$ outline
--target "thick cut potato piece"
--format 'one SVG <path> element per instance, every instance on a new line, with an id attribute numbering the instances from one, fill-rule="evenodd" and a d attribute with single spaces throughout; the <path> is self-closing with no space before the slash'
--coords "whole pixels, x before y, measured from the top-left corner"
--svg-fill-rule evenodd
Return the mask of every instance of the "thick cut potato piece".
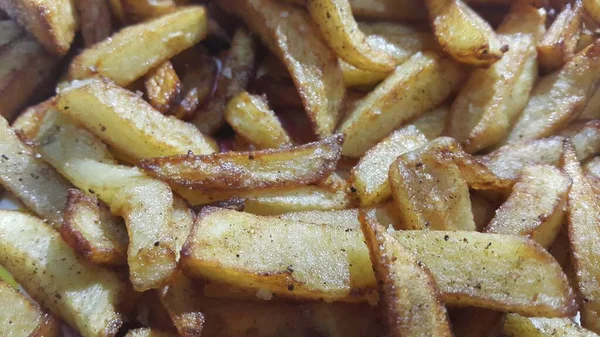
<path id="1" fill-rule="evenodd" d="M 125 336 L 126 337 L 178 337 L 179 335 L 175 333 L 163 331 L 151 328 L 140 328 L 136 329 L 133 329 L 128 332 Z"/>
<path id="2" fill-rule="evenodd" d="M 363 99 L 357 102 L 356 106 L 349 114 L 338 128 L 338 132 L 344 133 L 345 137 L 342 154 L 351 157 L 359 157 L 370 148 L 392 131 L 422 113 L 438 105 L 450 95 L 464 76 L 463 72 L 455 62 L 431 52 L 416 54 L 396 68 L 394 72 L 388 77 Z"/>
<path id="3" fill-rule="evenodd" d="M 363 299 L 376 285 L 363 235 L 351 228 L 282 220 L 217 208 L 205 208 L 198 219 L 182 251 L 181 266 L 186 274 L 240 287 L 263 288 L 279 296 L 289 297 L 352 301 Z M 528 239 L 512 236 L 470 232 L 424 231 L 397 231 L 393 236 L 431 270 L 447 304 L 469 305 L 530 315 L 565 316 L 575 311 L 574 295 L 558 263 L 540 246 Z"/>
<path id="4" fill-rule="evenodd" d="M 201 305 L 203 300 L 199 286 L 190 279 L 178 272 L 169 285 L 159 289 L 158 296 L 162 304 L 181 337 L 198 337 L 202 336 L 202 332 L 205 321 Z"/>
<path id="5" fill-rule="evenodd" d="M 127 22 L 139 22 L 158 17 L 172 12 L 176 10 L 177 4 L 172 0 L 161 0 L 157 1 L 153 0 L 119 0 L 125 17 Z"/>
<path id="6" fill-rule="evenodd" d="M 164 114 L 169 111 L 169 110 L 182 90 L 182 84 L 170 61 L 166 61 L 156 68 L 152 70 L 146 75 L 144 83 L 146 93 L 149 103 L 157 110 Z"/>
<path id="7" fill-rule="evenodd" d="M 121 317 L 116 308 L 125 294 L 125 285 L 121 283 L 116 275 L 100 267 L 90 265 L 82 261 L 62 239 L 58 233 L 38 218 L 18 212 L 10 211 L 0 211 L 0 262 L 35 300 L 78 331 L 84 337 L 111 337 L 115 335 L 122 324 Z"/>
<path id="8" fill-rule="evenodd" d="M 427 267 L 420 262 L 414 254 L 403 246 L 384 229 L 378 222 L 374 211 L 360 210 L 361 228 L 366 240 L 379 289 L 380 299 L 384 317 L 387 323 L 388 336 L 400 337 L 441 336 L 453 336 L 444 304 L 434 279 Z"/>
<path id="9" fill-rule="evenodd" d="M 169 155 L 184 154 L 190 151 L 196 154 L 209 154 L 215 152 L 217 148 L 215 141 L 211 138 L 202 134 L 191 125 L 172 117 L 164 116 L 154 109 L 145 101 L 134 93 L 122 88 L 107 80 L 89 79 L 81 83 L 75 82 L 70 88 L 62 90 L 57 99 L 57 105 L 60 110 L 88 129 L 107 144 L 116 148 L 134 159 L 142 159 Z"/>
<path id="10" fill-rule="evenodd" d="M 396 63 L 392 55 L 387 50 L 379 48 L 377 45 L 371 44 L 365 35 L 359 28 L 352 14 L 349 0 L 307 0 L 307 6 L 311 17 L 330 47 L 334 50 L 339 57 L 348 63 L 360 69 L 383 72 L 393 70 Z"/>
<path id="11" fill-rule="evenodd" d="M 219 129 L 224 123 L 224 115 L 228 102 L 237 94 L 246 89 L 251 80 L 255 75 L 258 44 L 258 39 L 246 29 L 242 27 L 236 30 L 229 50 L 220 73 L 215 94 L 210 100 L 206 107 L 197 112 L 192 122 L 200 131 L 209 134 L 213 133 Z"/>
<path id="12" fill-rule="evenodd" d="M 140 167 L 151 175 L 169 183 L 191 188 L 223 190 L 251 190 L 255 189 L 306 185 L 317 181 L 325 177 L 334 170 L 339 159 L 344 136 L 336 135 L 323 140 L 295 147 L 282 149 L 273 149 L 245 152 L 228 152 L 202 156 L 197 156 L 192 154 L 169 157 L 152 158 L 143 160 L 139 163 Z"/>
<path id="13" fill-rule="evenodd" d="M 62 55 L 66 54 L 70 47 L 78 27 L 78 16 L 73 1 L 67 0 L 0 0 L 0 8 L 22 25 L 43 45 L 46 50 L 55 55 Z"/>
<path id="14" fill-rule="evenodd" d="M 537 47 L 539 63 L 542 68 L 547 71 L 553 71 L 559 69 L 575 54 L 582 27 L 582 22 L 584 10 L 583 5 L 581 0 L 577 0 L 572 3 L 567 3 L 560 14 L 556 18 Z"/>
<path id="15" fill-rule="evenodd" d="M 534 139 L 550 136 L 575 118 L 583 111 L 595 88 L 600 79 L 600 72 L 595 71 L 600 65 L 600 38 L 577 54 L 571 59 L 558 71 L 542 78 L 537 82 L 531 94 L 531 98 L 514 127 L 508 135 L 505 142 L 510 143 L 523 140 Z"/>
<path id="16" fill-rule="evenodd" d="M 129 85 L 152 69 L 158 66 L 175 55 L 199 42 L 207 36 L 207 19 L 204 7 L 196 6 L 189 6 L 154 20 L 125 28 L 107 39 L 85 50 L 74 59 L 69 68 L 67 76 L 71 79 L 83 79 L 98 75 L 111 79 L 121 86 Z"/>
<path id="17" fill-rule="evenodd" d="M 259 149 L 285 147 L 292 145 L 291 140 L 286 130 L 282 127 L 281 123 L 273 111 L 269 107 L 264 97 L 250 94 L 246 91 L 242 91 L 228 102 L 225 112 L 225 119 L 237 133 Z"/>
<path id="18" fill-rule="evenodd" d="M 444 119 L 448 110 L 445 106 L 431 111 L 423 116 L 418 120 L 411 124 L 403 127 L 394 131 L 366 152 L 355 167 L 351 171 L 348 180 L 351 187 L 351 191 L 355 193 L 361 205 L 364 206 L 373 205 L 384 201 L 390 197 L 391 193 L 388 175 L 390 166 L 398 156 L 406 152 L 412 151 L 426 144 L 430 138 L 434 138 L 440 135 L 444 127 Z M 421 124 L 426 127 L 431 127 L 431 132 L 427 135 L 422 132 L 420 128 Z M 439 125 L 436 129 L 435 125 Z"/>
<path id="19" fill-rule="evenodd" d="M 79 254 L 93 263 L 111 265 L 125 265 L 128 241 L 127 232 L 122 218 L 112 215 L 107 206 L 95 198 L 91 197 L 76 189 L 70 189 L 66 206 L 64 212 L 62 226 L 58 229 L 64 241 Z"/>
<path id="20" fill-rule="evenodd" d="M 494 32 L 492 27 L 474 11 L 461 0 L 426 0 L 425 3 L 427 7 L 429 15 L 429 19 L 437 39 L 444 50 L 457 60 L 464 63 L 480 66 L 489 65 L 499 60 L 508 49 L 504 43 Z"/>
<path id="21" fill-rule="evenodd" d="M 501 141 L 508 133 L 512 124 L 526 105 L 531 91 L 537 78 L 536 44 L 545 30 L 545 12 L 524 4 L 516 4 L 498 29 L 498 37 L 508 45 L 509 49 L 501 59 L 487 68 L 475 69 L 471 74 L 452 105 L 450 122 L 448 126 L 448 134 L 460 141 L 466 152 L 474 153 L 487 148 Z"/>
<path id="22" fill-rule="evenodd" d="M 525 167 L 520 178 L 513 187 L 512 192 L 508 199 L 496 212 L 495 216 L 487 227 L 485 232 L 492 233 L 505 234 L 525 236 L 534 240 L 544 247 L 549 247 L 557 236 L 561 228 L 566 208 L 567 198 L 570 186 L 570 180 L 566 174 L 555 167 L 547 165 Z"/>
<path id="23" fill-rule="evenodd" d="M 24 295 L 0 279 L 0 297 L 3 301 L 3 309 L 0 313 L 0 335 L 7 337 L 25 337 L 29 336 L 34 337 L 38 336 L 43 337 L 60 337 L 60 323 L 52 316 L 42 311 L 38 305 L 34 303 Z"/>
<path id="24" fill-rule="evenodd" d="M 97 43 L 102 41 L 111 35 L 113 31 L 112 16 L 108 1 L 104 0 L 76 0 L 75 3 L 78 11 L 80 22 L 80 27 L 85 46 L 89 47 Z"/>
<path id="25" fill-rule="evenodd" d="M 337 124 L 340 116 L 340 109 L 345 92 L 345 88 L 342 74 L 337 57 L 324 42 L 316 28 L 314 28 L 309 16 L 301 10 L 291 5 L 283 4 L 268 0 L 221 0 L 220 4 L 234 14 L 240 17 L 253 31 L 257 33 L 266 46 L 283 62 L 289 72 L 300 95 L 306 112 L 311 122 L 315 134 L 322 138 L 331 135 Z"/>
<path id="26" fill-rule="evenodd" d="M 507 314 L 502 332 L 502 337 L 553 337 L 557 336 L 566 337 L 597 337 L 598 335 L 591 331 L 585 329 L 568 318 L 554 318 L 532 317 L 526 317 L 516 314 Z"/>
<path id="27" fill-rule="evenodd" d="M 584 175 L 571 143 L 566 141 L 563 159 L 564 169 L 572 180 L 572 185 L 569 195 L 567 214 L 569 239 L 576 278 L 576 282 L 581 301 L 581 318 L 582 326 L 600 334 L 600 245 L 599 241 L 600 235 L 600 201 Z"/>

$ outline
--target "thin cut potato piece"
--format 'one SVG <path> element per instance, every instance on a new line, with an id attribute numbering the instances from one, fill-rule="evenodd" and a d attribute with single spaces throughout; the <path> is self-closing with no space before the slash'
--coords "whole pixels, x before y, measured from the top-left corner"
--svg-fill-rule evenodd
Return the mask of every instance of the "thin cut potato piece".
<path id="1" fill-rule="evenodd" d="M 133 158 L 140 159 L 187 153 L 191 151 L 196 154 L 209 154 L 215 152 L 217 148 L 215 141 L 211 138 L 202 134 L 191 125 L 173 117 L 164 116 L 154 109 L 145 101 L 134 93 L 122 88 L 109 80 L 89 79 L 81 82 L 75 82 L 69 87 L 61 91 L 57 99 L 57 105 L 58 109 L 75 120 L 109 145 L 118 149 Z"/>
<path id="2" fill-rule="evenodd" d="M 225 112 L 225 119 L 237 133 L 259 149 L 285 147 L 293 145 L 286 130 L 282 127 L 281 123 L 273 111 L 269 107 L 264 97 L 250 94 L 246 91 L 242 91 L 228 102 Z"/>
<path id="3" fill-rule="evenodd" d="M 365 34 L 361 31 L 353 17 L 349 0 L 307 0 L 307 7 L 313 21 L 329 45 L 341 59 L 360 69 L 383 72 L 388 71 L 392 71 L 396 63 L 392 55 L 388 51 L 370 43 Z"/>
<path id="4" fill-rule="evenodd" d="M 578 324 L 567 318 L 526 317 L 516 314 L 507 314 L 504 325 L 502 332 L 502 336 L 509 337 L 553 337 L 557 336 L 568 337 L 597 337 L 598 335 L 593 332 L 583 328 Z"/>
<path id="5" fill-rule="evenodd" d="M 529 166 L 524 169 L 519 180 L 513 187 L 512 192 L 508 199 L 496 212 L 495 216 L 487 227 L 485 232 L 494 233 L 525 236 L 534 240 L 546 248 L 551 245 L 562 227 L 570 184 L 570 180 L 566 174 L 554 166 L 544 165 Z"/>
<path id="6" fill-rule="evenodd" d="M 164 114 L 169 111 L 169 110 L 182 90 L 182 84 L 170 61 L 166 61 L 146 74 L 144 84 L 149 103 L 157 110 Z"/>
<path id="7" fill-rule="evenodd" d="M 0 279 L 0 296 L 3 302 L 3 309 L 0 313 L 0 335 L 7 337 L 34 336 L 49 337 L 60 337 L 60 324 L 58 320 L 52 316 L 42 311 L 40 307 L 14 288 Z"/>
<path id="8" fill-rule="evenodd" d="M 122 324 L 122 319 L 116 307 L 122 301 L 125 294 L 125 284 L 118 279 L 117 275 L 103 268 L 84 263 L 61 238 L 57 232 L 39 219 L 23 213 L 12 211 L 0 211 L 0 259 L 3 266 L 9 271 L 32 298 L 75 329 L 84 337 L 114 337 Z"/>
<path id="9" fill-rule="evenodd" d="M 427 7 L 429 15 L 429 20 L 438 41 L 444 50 L 457 60 L 461 62 L 478 66 L 490 65 L 499 60 L 508 49 L 506 45 L 498 37 L 491 26 L 466 4 L 461 0 L 426 0 L 425 3 Z"/>
<path id="10" fill-rule="evenodd" d="M 175 333 L 163 331 L 151 328 L 139 328 L 135 329 L 129 330 L 125 337 L 178 337 L 179 335 Z"/>
<path id="11" fill-rule="evenodd" d="M 266 46 L 283 62 L 289 72 L 300 95 L 306 112 L 311 122 L 313 130 L 319 138 L 325 138 L 332 134 L 338 122 L 340 115 L 340 109 L 345 92 L 342 72 L 337 58 L 322 39 L 317 29 L 313 27 L 310 17 L 300 9 L 291 5 L 283 4 L 268 0 L 221 0 L 220 4 L 234 14 L 240 17 L 253 31 L 257 33 Z"/>
<path id="12" fill-rule="evenodd" d="M 600 239 L 600 201 L 584 175 L 571 142 L 566 142 L 562 160 L 564 169 L 572 180 L 572 185 L 569 195 L 567 214 L 569 239 L 572 255 L 571 254 L 576 276 L 576 282 L 581 301 L 581 318 L 582 326 L 600 334 Z"/>
<path id="13" fill-rule="evenodd" d="M 546 71 L 553 71 L 561 68 L 575 54 L 581 30 L 584 8 L 581 0 L 576 0 L 572 3 L 567 3 L 560 14 L 556 18 L 537 47 L 538 55 L 538 59 L 541 67 Z"/>
<path id="14" fill-rule="evenodd" d="M 368 247 L 380 294 L 380 304 L 387 324 L 388 336 L 400 337 L 441 336 L 453 336 L 445 306 L 434 279 L 427 267 L 417 260 L 416 256 L 387 232 L 385 228 L 378 223 L 374 211 L 360 210 L 361 227 Z"/>
<path id="15" fill-rule="evenodd" d="M 265 289 L 279 296 L 288 297 L 351 301 L 360 300 L 374 288 L 376 284 L 363 234 L 337 226 L 319 225 L 258 216 L 231 210 L 206 207 L 199 217 L 182 251 L 181 267 L 187 275 L 254 289 Z M 392 235 L 429 268 L 444 296 L 445 303 L 480 307 L 520 313 L 525 315 L 568 316 L 576 310 L 573 293 L 561 268 L 551 255 L 533 241 L 515 236 L 469 232 L 426 231 L 397 231 Z"/>
<path id="16" fill-rule="evenodd" d="M 85 50 L 74 59 L 69 68 L 67 76 L 71 79 L 83 79 L 98 75 L 111 79 L 121 86 L 127 86 L 151 70 L 180 52 L 196 44 L 207 36 L 207 27 L 206 10 L 199 6 L 189 6 L 154 20 L 125 28 L 107 39 Z"/>
<path id="17" fill-rule="evenodd" d="M 430 52 L 416 54 L 396 68 L 394 72 L 358 103 L 341 124 L 337 131 L 344 133 L 345 137 L 342 154 L 351 157 L 359 157 L 393 130 L 401 126 L 409 120 L 438 105 L 450 95 L 464 76 L 463 72 L 457 64 L 449 59 Z"/>
<path id="18" fill-rule="evenodd" d="M 583 110 L 600 79 L 600 72 L 595 71 L 600 65 L 600 38 L 591 45 L 577 54 L 565 64 L 561 70 L 541 78 L 536 84 L 531 94 L 531 98 L 514 127 L 508 135 L 505 142 L 510 143 L 523 140 L 534 139 L 550 136 L 578 116 Z"/>
<path id="19" fill-rule="evenodd" d="M 77 0 L 75 3 L 79 15 L 81 32 L 84 42 L 85 47 L 89 47 L 104 40 L 112 34 L 113 30 L 112 17 L 108 1 L 104 0 Z"/>
<path id="20" fill-rule="evenodd" d="M 450 122 L 448 126 L 449 135 L 457 139 L 468 153 L 474 153 L 487 148 L 502 140 L 509 131 L 512 124 L 526 105 L 531 91 L 537 78 L 538 70 L 536 58 L 536 44 L 545 30 L 545 12 L 523 3 L 519 3 L 514 6 L 497 31 L 498 37 L 508 45 L 509 49 L 501 59 L 487 68 L 475 69 L 471 74 L 452 105 Z"/>
<path id="21" fill-rule="evenodd" d="M 600 153 L 600 120 L 590 120 L 588 121 L 578 121 L 574 122 L 566 128 L 561 131 L 559 135 L 568 136 L 573 144 L 577 158 L 582 161 L 596 154 Z"/>

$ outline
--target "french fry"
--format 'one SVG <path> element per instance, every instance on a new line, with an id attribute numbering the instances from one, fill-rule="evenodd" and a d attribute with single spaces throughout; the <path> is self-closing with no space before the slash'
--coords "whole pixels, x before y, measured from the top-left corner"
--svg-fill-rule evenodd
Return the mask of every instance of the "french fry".
<path id="1" fill-rule="evenodd" d="M 499 60 L 508 49 L 506 45 L 502 42 L 494 32 L 492 27 L 467 5 L 461 0 L 426 0 L 425 3 L 427 7 L 429 15 L 429 20 L 438 41 L 444 50 L 457 60 L 463 63 L 479 66 L 485 66 L 490 65 Z"/>
<path id="2" fill-rule="evenodd" d="M 349 113 L 339 127 L 338 132 L 344 133 L 345 139 L 342 151 L 343 156 L 359 157 L 370 148 L 392 131 L 411 119 L 436 106 L 449 96 L 464 76 L 462 70 L 455 62 L 431 52 L 416 54 L 396 68 L 396 70 L 363 99 L 359 101 L 353 111 Z"/>
<path id="3" fill-rule="evenodd" d="M 600 23 L 600 1 L 596 0 L 583 0 L 583 4 L 586 11 L 594 20 L 596 23 Z"/>
<path id="4" fill-rule="evenodd" d="M 582 326 L 595 332 L 600 333 L 600 286 L 600 265 L 598 261 L 598 235 L 600 231 L 600 204 L 596 195 L 584 175 L 571 142 L 566 141 L 562 160 L 563 168 L 572 180 L 572 186 L 569 194 L 567 214 L 569 239 L 572 255 L 572 260 L 576 275 L 576 281 L 581 301 L 581 318 Z"/>
<path id="5" fill-rule="evenodd" d="M 581 0 L 577 0 L 571 3 L 567 3 L 550 27 L 537 47 L 538 55 L 538 59 L 541 67 L 548 72 L 559 69 L 573 57 L 576 51 L 581 30 L 584 8 Z"/>
<path id="6" fill-rule="evenodd" d="M 121 86 L 126 86 L 180 52 L 192 46 L 207 36 L 207 21 L 205 7 L 195 6 L 190 6 L 151 21 L 128 27 L 122 30 L 105 40 L 85 50 L 74 59 L 69 68 L 68 73 L 68 79 L 83 79 L 98 75 L 111 79 Z"/>
<path id="7" fill-rule="evenodd" d="M 330 300 L 356 301 L 369 292 L 376 284 L 362 234 L 339 227 L 280 220 L 217 208 L 205 208 L 199 217 L 182 251 L 181 266 L 187 275 L 243 287 L 264 288 L 279 296 L 301 298 L 320 298 Z M 398 231 L 392 235 L 430 269 L 447 304 L 469 305 L 530 315 L 541 315 L 551 317 L 571 315 L 575 310 L 574 295 L 558 263 L 540 246 L 528 239 L 512 236 L 471 232 L 421 231 Z"/>
<path id="8" fill-rule="evenodd" d="M 545 29 L 545 12 L 537 9 L 532 6 L 520 3 L 514 6 L 497 31 L 499 39 L 508 45 L 509 49 L 501 59 L 487 68 L 474 70 L 452 104 L 450 122 L 448 126 L 448 134 L 459 141 L 467 152 L 474 153 L 492 146 L 503 139 L 509 131 L 512 124 L 526 105 L 531 91 L 537 78 L 536 45 Z"/>
<path id="9" fill-rule="evenodd" d="M 566 174 L 555 167 L 547 165 L 525 167 L 520 178 L 514 186 L 511 194 L 508 199 L 496 212 L 495 216 L 486 228 L 486 232 L 491 233 L 518 235 L 530 238 L 534 240 L 544 247 L 549 247 L 557 236 L 562 226 L 566 208 L 567 198 L 570 186 L 570 180 Z"/>
<path id="10" fill-rule="evenodd" d="M 590 157 L 599 153 L 600 151 L 600 120 L 591 120 L 587 121 L 577 121 L 572 123 L 560 132 L 560 135 L 567 136 L 573 144 L 577 158 L 581 161 L 583 161 Z"/>
<path id="11" fill-rule="evenodd" d="M 219 3 L 234 14 L 240 17 L 252 30 L 256 32 L 263 42 L 286 66 L 302 99 L 305 110 L 311 122 L 314 132 L 321 138 L 325 138 L 333 133 L 340 117 L 339 112 L 345 92 L 342 73 L 337 58 L 320 37 L 319 33 L 312 25 L 310 18 L 301 10 L 290 5 L 282 4 L 267 0 L 238 0 L 232 1 L 224 0 Z"/>
<path id="12" fill-rule="evenodd" d="M 149 102 L 154 108 L 164 114 L 169 111 L 169 110 L 182 90 L 182 84 L 170 61 L 166 61 L 156 68 L 152 70 L 146 75 L 144 83 Z"/>
<path id="13" fill-rule="evenodd" d="M 158 1 L 146 0 L 119 0 L 125 16 L 128 22 L 140 22 L 159 17 L 172 12 L 176 10 L 177 4 L 172 0 L 162 0 Z"/>
<path id="14" fill-rule="evenodd" d="M 175 333 L 162 331 L 156 329 L 148 328 L 139 328 L 137 329 L 128 330 L 130 331 L 124 336 L 127 337 L 178 337 L 179 335 Z"/>
<path id="15" fill-rule="evenodd" d="M 192 122 L 200 131 L 207 134 L 211 134 L 218 130 L 224 123 L 224 112 L 229 101 L 240 92 L 246 89 L 250 81 L 254 77 L 258 43 L 256 37 L 243 27 L 237 29 L 232 41 L 232 45 L 224 62 L 217 85 L 217 88 L 213 98 L 209 101 L 206 107 L 197 112 Z"/>
<path id="16" fill-rule="evenodd" d="M 518 141 L 546 137 L 557 131 L 567 123 L 576 118 L 583 110 L 587 102 L 593 93 L 596 85 L 600 79 L 600 74 L 592 70 L 600 65 L 600 38 L 576 55 L 564 65 L 562 69 L 539 80 L 531 93 L 531 98 L 514 127 L 508 135 L 505 142 L 510 143 Z"/>
<path id="17" fill-rule="evenodd" d="M 600 88 L 597 88 L 587 103 L 585 108 L 579 117 L 579 119 L 596 119 L 600 118 Z"/>
<path id="18" fill-rule="evenodd" d="M 588 181 L 594 190 L 597 195 L 600 195 L 600 157 L 595 157 L 584 165 L 583 168 L 585 175 Z"/>
<path id="19" fill-rule="evenodd" d="M 215 141 L 211 138 L 202 134 L 191 125 L 172 117 L 164 116 L 154 109 L 146 102 L 135 94 L 107 80 L 89 79 L 82 83 L 76 82 L 71 86 L 61 91 L 57 99 L 57 107 L 64 113 L 85 127 L 108 144 L 120 150 L 132 158 L 137 159 L 149 158 L 168 155 L 182 154 L 192 151 L 196 154 L 207 154 L 215 152 L 217 148 Z"/>
<path id="20" fill-rule="evenodd" d="M 312 183 L 324 177 L 334 169 L 340 157 L 341 145 L 344 139 L 340 134 L 321 141 L 290 148 L 243 152 L 229 152 L 203 156 L 185 155 L 145 159 L 140 162 L 139 166 L 151 175 L 166 182 L 190 188 L 224 190 L 248 190 L 277 187 L 300 186 Z"/>
<path id="21" fill-rule="evenodd" d="M 292 142 L 286 130 L 282 127 L 281 123 L 273 111 L 269 107 L 264 97 L 252 95 L 244 90 L 229 101 L 225 111 L 225 119 L 239 135 L 243 137 L 253 145 L 260 149 L 284 147 L 291 146 Z"/>
<path id="22" fill-rule="evenodd" d="M 424 2 L 412 0 L 406 1 L 382 0 L 350 0 L 353 14 L 360 19 L 372 19 L 397 20 L 420 20 L 426 18 L 427 11 L 423 3 Z"/>
<path id="23" fill-rule="evenodd" d="M 376 278 L 378 282 L 380 300 L 387 326 L 389 336 L 453 336 L 445 307 L 442 302 L 442 298 L 431 272 L 418 260 L 414 254 L 403 246 L 384 229 L 377 221 L 374 211 L 368 212 L 360 209 L 359 213 L 362 231 L 365 237 Z"/>
<path id="24" fill-rule="evenodd" d="M 180 256 L 180 252 L 192 229 L 195 217 L 195 215 L 186 200 L 176 195 L 173 195 L 173 210 L 171 216 L 171 225 L 173 234 L 174 246 L 175 246 L 174 250 L 176 254 L 176 259 L 179 260 Z"/>
<path id="25" fill-rule="evenodd" d="M 502 332 L 502 336 L 511 337 L 550 337 L 554 336 L 575 337 L 597 337 L 598 335 L 591 331 L 585 329 L 568 318 L 554 318 L 532 317 L 526 317 L 516 314 L 507 314 Z"/>
<path id="26" fill-rule="evenodd" d="M 2 265 L 6 267 L 32 298 L 68 324 L 79 331 L 83 337 L 114 336 L 122 324 L 122 319 L 116 307 L 125 295 L 125 285 L 119 281 L 117 275 L 97 266 L 89 265 L 81 261 L 61 238 L 59 234 L 41 220 L 27 214 L 11 211 L 0 211 L 0 248 Z"/>
<path id="27" fill-rule="evenodd" d="M 108 1 L 102 0 L 76 0 L 75 4 L 78 11 L 81 33 L 83 37 L 85 47 L 89 47 L 109 37 L 113 32 L 112 16 Z"/>
<path id="28" fill-rule="evenodd" d="M 52 97 L 47 100 L 29 107 L 20 113 L 12 123 L 11 127 L 21 140 L 26 143 L 30 143 L 36 136 L 44 118 L 49 108 L 54 106 L 56 102 L 55 97 Z"/>
<path id="29" fill-rule="evenodd" d="M 52 316 L 42 311 L 40 307 L 4 281 L 0 280 L 0 296 L 3 300 L 3 305 L 4 309 L 0 312 L 0 334 L 3 336 L 30 336 L 59 337 L 60 324 L 58 320 Z"/>
<path id="30" fill-rule="evenodd" d="M 198 286 L 190 279 L 178 272 L 172 280 L 171 284 L 160 289 L 158 295 L 162 304 L 163 305 L 181 337 L 200 337 L 205 323 L 205 319 L 201 305 L 203 298 Z"/>
<path id="31" fill-rule="evenodd" d="M 66 0 L 2 0 L 0 3 L 0 9 L 6 12 L 10 17 L 14 19 L 22 25 L 41 43 L 48 52 L 60 56 L 66 54 L 70 47 L 78 26 L 79 21 L 77 13 L 72 1 Z"/>

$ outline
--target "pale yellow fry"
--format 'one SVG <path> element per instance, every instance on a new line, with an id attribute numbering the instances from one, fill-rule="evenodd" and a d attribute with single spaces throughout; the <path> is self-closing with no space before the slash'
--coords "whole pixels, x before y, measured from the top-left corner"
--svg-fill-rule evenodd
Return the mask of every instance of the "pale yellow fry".
<path id="1" fill-rule="evenodd" d="M 550 27 L 537 47 L 539 63 L 542 68 L 546 71 L 553 71 L 559 69 L 575 54 L 582 27 L 582 22 L 584 11 L 583 5 L 581 0 L 576 0 L 572 3 L 567 3 Z"/>

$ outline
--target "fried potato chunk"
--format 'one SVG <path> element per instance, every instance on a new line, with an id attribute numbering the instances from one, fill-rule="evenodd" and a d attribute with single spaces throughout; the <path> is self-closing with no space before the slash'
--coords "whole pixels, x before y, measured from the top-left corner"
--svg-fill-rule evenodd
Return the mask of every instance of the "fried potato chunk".
<path id="1" fill-rule="evenodd" d="M 175 102 L 182 89 L 182 84 L 170 61 L 166 61 L 146 75 L 144 83 L 149 102 L 154 108 L 164 114 L 168 111 Z"/>

